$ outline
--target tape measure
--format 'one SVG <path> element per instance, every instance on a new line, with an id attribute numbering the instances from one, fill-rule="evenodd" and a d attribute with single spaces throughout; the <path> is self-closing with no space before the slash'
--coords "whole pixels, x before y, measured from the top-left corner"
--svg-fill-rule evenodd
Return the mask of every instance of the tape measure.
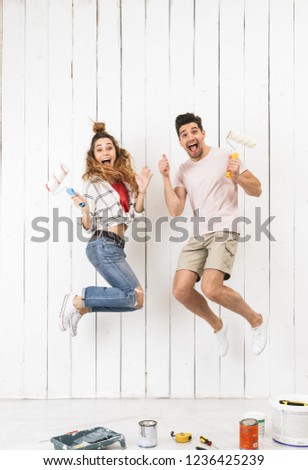
<path id="1" fill-rule="evenodd" d="M 172 430 L 171 435 L 173 437 L 175 437 L 175 441 L 181 443 L 185 443 L 189 442 L 192 438 L 192 437 L 191 433 L 177 433 L 175 434 Z"/>

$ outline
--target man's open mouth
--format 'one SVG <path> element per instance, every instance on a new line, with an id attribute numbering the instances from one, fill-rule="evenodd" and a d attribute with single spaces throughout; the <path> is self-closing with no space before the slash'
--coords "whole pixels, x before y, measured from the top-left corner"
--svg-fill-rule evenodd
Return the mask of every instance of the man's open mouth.
<path id="1" fill-rule="evenodd" d="M 191 152 L 194 153 L 198 150 L 198 144 L 196 143 L 192 143 L 194 144 L 189 144 L 188 147 Z"/>

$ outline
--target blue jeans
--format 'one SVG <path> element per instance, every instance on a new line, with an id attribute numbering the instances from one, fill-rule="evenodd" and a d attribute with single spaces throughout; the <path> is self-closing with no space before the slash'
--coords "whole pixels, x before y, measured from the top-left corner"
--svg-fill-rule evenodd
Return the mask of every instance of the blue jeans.
<path id="1" fill-rule="evenodd" d="M 109 283 L 111 287 L 105 287 L 91 286 L 84 289 L 82 293 L 83 302 L 83 306 L 94 312 L 123 312 L 136 310 L 135 306 L 137 302 L 135 288 L 140 285 L 137 278 L 127 262 L 125 258 L 124 248 L 125 244 L 124 240 L 113 234 L 109 237 L 101 236 L 95 239 L 90 239 L 86 249 L 86 253 L 89 260 L 102 277 Z"/>

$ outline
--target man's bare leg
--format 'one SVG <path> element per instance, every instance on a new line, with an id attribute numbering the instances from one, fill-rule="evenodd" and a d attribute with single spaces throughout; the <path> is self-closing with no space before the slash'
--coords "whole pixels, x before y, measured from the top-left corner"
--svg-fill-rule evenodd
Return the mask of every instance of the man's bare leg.
<path id="1" fill-rule="evenodd" d="M 197 274 L 191 271 L 182 269 L 176 272 L 174 279 L 173 290 L 173 294 L 178 301 L 184 305 L 187 309 L 207 321 L 214 330 L 215 331 L 219 331 L 222 327 L 222 321 L 210 308 L 204 296 L 195 290 L 194 288 L 197 278 Z"/>
<path id="2" fill-rule="evenodd" d="M 256 328 L 262 324 L 262 316 L 254 311 L 244 300 L 241 295 L 231 288 L 224 285 L 224 273 L 218 270 L 212 269 L 205 269 L 202 279 L 201 289 L 205 296 L 210 300 L 240 315 L 248 321 L 252 328 Z"/>

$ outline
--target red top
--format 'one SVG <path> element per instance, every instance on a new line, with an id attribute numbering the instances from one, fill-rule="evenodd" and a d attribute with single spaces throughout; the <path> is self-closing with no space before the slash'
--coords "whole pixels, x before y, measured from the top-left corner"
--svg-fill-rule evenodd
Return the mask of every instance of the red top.
<path id="1" fill-rule="evenodd" d="M 110 185 L 118 192 L 118 193 L 120 197 L 120 202 L 125 213 L 129 212 L 129 197 L 128 192 L 125 186 L 122 182 L 118 182 Z"/>

